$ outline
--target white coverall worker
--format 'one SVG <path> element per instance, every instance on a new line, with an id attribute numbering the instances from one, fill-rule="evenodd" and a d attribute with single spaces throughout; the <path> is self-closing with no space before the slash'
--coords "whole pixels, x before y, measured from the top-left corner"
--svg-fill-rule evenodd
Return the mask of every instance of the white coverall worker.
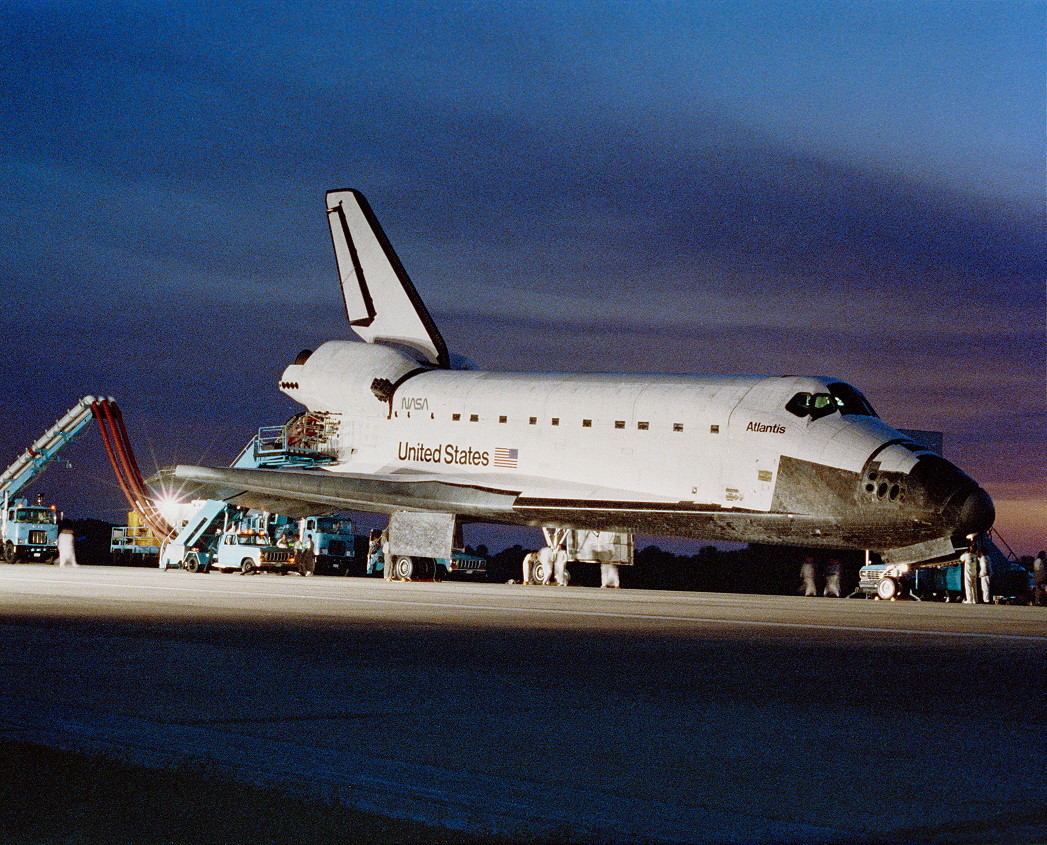
<path id="1" fill-rule="evenodd" d="M 536 583 L 540 583 L 544 585 L 549 585 L 553 575 L 555 553 L 550 547 L 546 546 L 541 549 L 537 552 L 537 563 L 541 565 L 541 578 L 536 580 Z"/>
<path id="2" fill-rule="evenodd" d="M 978 575 L 981 587 L 981 598 L 984 603 L 992 603 L 989 568 L 988 558 L 982 549 L 978 550 Z"/>
<path id="3" fill-rule="evenodd" d="M 553 553 L 553 561 L 554 579 L 557 586 L 566 586 L 568 583 L 568 576 L 566 568 L 567 562 L 567 553 L 564 548 L 558 547 Z"/>
<path id="4" fill-rule="evenodd" d="M 601 587 L 608 588 L 620 588 L 620 583 L 618 565 L 614 563 L 601 563 Z"/>
<path id="5" fill-rule="evenodd" d="M 807 556 L 801 565 L 801 578 L 804 590 L 804 596 L 811 597 L 817 596 L 817 590 L 815 574 L 816 573 L 815 564 L 813 557 Z"/>
<path id="6" fill-rule="evenodd" d="M 75 555 L 74 540 L 74 533 L 72 529 L 67 527 L 60 530 L 57 542 L 58 552 L 58 566 L 78 566 Z"/>
<path id="7" fill-rule="evenodd" d="M 1041 550 L 1034 560 L 1032 565 L 1034 589 L 1033 603 L 1037 606 L 1047 606 L 1047 552 Z"/>
<path id="8" fill-rule="evenodd" d="M 978 561 L 979 555 L 972 537 L 971 542 L 969 547 L 961 556 L 961 562 L 963 563 L 964 603 L 970 603 L 975 604 L 979 603 L 978 588 L 978 573 L 979 565 Z"/>
<path id="9" fill-rule="evenodd" d="M 841 562 L 834 558 L 829 560 L 826 571 L 826 581 L 823 596 L 841 598 Z"/>
<path id="10" fill-rule="evenodd" d="M 532 583 L 532 572 L 535 565 L 538 561 L 538 556 L 537 552 L 531 552 L 524 555 L 522 562 L 522 583 L 528 585 Z"/>

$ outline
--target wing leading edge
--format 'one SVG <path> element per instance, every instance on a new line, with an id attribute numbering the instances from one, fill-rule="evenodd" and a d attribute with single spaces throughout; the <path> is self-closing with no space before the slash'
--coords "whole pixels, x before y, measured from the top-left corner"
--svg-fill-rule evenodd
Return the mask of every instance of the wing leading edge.
<path id="1" fill-rule="evenodd" d="M 281 504 L 280 513 L 314 513 L 325 508 L 355 510 L 381 513 L 402 510 L 436 511 L 452 513 L 471 518 L 512 521 L 513 505 L 518 493 L 463 484 L 449 483 L 429 478 L 411 479 L 395 476 L 359 475 L 323 471 L 216 468 L 180 465 L 175 470 L 174 477 L 203 485 L 212 497 L 252 504 L 263 500 Z"/>

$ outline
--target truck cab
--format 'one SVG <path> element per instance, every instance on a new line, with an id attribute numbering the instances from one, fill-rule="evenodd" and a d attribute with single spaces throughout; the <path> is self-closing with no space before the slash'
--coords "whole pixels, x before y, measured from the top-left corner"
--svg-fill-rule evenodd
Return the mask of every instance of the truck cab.
<path id="1" fill-rule="evenodd" d="M 355 525 L 349 517 L 326 516 L 324 517 L 309 517 L 301 520 L 299 524 L 299 538 L 301 550 L 299 555 L 300 571 L 304 574 L 319 574 L 348 575 L 350 566 L 355 559 Z"/>
<path id="2" fill-rule="evenodd" d="M 2 550 L 4 560 L 9 563 L 28 561 L 53 563 L 57 558 L 58 519 L 54 508 L 41 505 L 30 505 L 27 499 L 14 499 L 3 510 L 0 526 L 3 543 Z"/>

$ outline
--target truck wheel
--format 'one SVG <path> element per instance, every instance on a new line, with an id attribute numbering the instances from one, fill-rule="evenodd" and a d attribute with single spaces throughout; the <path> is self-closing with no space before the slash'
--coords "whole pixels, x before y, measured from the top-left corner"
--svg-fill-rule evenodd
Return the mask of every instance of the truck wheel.
<path id="1" fill-rule="evenodd" d="M 901 588 L 899 583 L 895 578 L 885 577 L 880 580 L 877 586 L 877 597 L 883 600 L 889 600 L 897 598 L 901 595 Z"/>
<path id="2" fill-rule="evenodd" d="M 191 573 L 198 573 L 202 571 L 202 569 L 199 557 L 196 553 L 191 552 L 185 556 L 183 563 L 184 568 Z"/>
<path id="3" fill-rule="evenodd" d="M 242 575 L 250 575 L 256 573 L 256 566 L 254 561 L 250 558 L 245 558 L 241 560 L 240 571 Z"/>
<path id="4" fill-rule="evenodd" d="M 395 578 L 399 578 L 405 580 L 411 580 L 416 570 L 415 564 L 411 557 L 401 556 L 396 559 L 393 568 L 393 574 Z"/>
<path id="5" fill-rule="evenodd" d="M 299 556 L 298 569 L 299 573 L 305 577 L 314 576 L 316 569 L 316 557 L 314 553 L 310 551 L 303 551 Z"/>
<path id="6" fill-rule="evenodd" d="M 7 541 L 4 546 L 4 560 L 8 563 L 12 564 L 17 563 L 18 559 L 17 554 L 17 549 L 11 541 Z"/>

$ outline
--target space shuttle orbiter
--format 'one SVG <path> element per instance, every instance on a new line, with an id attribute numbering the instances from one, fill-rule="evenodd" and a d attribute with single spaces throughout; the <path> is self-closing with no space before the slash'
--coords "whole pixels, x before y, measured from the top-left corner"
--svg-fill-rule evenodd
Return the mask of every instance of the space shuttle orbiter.
<path id="1" fill-rule="evenodd" d="M 176 476 L 207 484 L 230 499 L 286 513 L 352 509 L 384 513 L 423 514 L 524 525 L 607 530 L 719 540 L 876 550 L 893 559 L 926 559 L 951 550 L 954 538 L 990 529 L 995 515 L 991 499 L 974 481 L 947 460 L 882 421 L 859 390 L 841 380 L 822 376 L 674 376 L 603 374 L 500 373 L 457 369 L 435 324 L 362 193 L 340 189 L 327 194 L 328 215 L 348 319 L 363 343 L 335 339 L 299 356 L 281 376 L 280 389 L 311 412 L 337 422 L 338 438 L 330 443 L 330 461 L 312 468 L 231 468 L 177 467 Z"/>

